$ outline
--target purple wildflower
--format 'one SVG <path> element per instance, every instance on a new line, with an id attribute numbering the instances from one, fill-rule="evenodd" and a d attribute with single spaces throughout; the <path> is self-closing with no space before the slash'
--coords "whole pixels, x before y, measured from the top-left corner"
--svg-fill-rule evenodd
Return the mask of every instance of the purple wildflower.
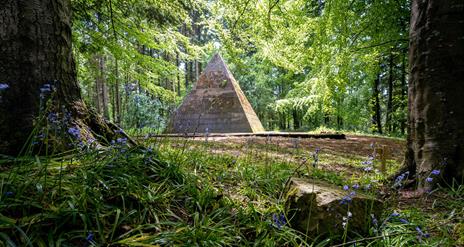
<path id="1" fill-rule="evenodd" d="M 439 175 L 440 174 L 440 170 L 434 170 L 430 173 L 434 175 Z"/>
<path id="2" fill-rule="evenodd" d="M 6 195 L 4 196 L 10 197 L 8 196 L 12 196 L 15 194 L 13 192 L 9 191 L 8 191 L 4 193 Z"/>
<path id="3" fill-rule="evenodd" d="M 359 189 L 360 185 L 359 187 L 359 184 L 355 184 L 351 187 L 355 190 Z"/>
<path id="4" fill-rule="evenodd" d="M 348 185 L 344 185 L 343 188 L 343 190 L 347 191 L 348 189 L 349 191 L 349 186 Z"/>
<path id="5" fill-rule="evenodd" d="M 363 165 L 372 165 L 373 161 L 371 160 L 365 160 L 367 161 L 363 161 L 362 164 Z"/>
<path id="6" fill-rule="evenodd" d="M 126 144 L 127 140 L 127 138 L 119 138 L 115 141 L 119 144 Z"/>
<path id="7" fill-rule="evenodd" d="M 273 222 L 275 226 L 279 229 L 281 229 L 286 223 L 286 219 L 283 213 L 282 213 L 278 216 L 275 214 L 273 214 Z"/>
<path id="8" fill-rule="evenodd" d="M 40 88 L 40 92 L 43 93 L 47 93 L 51 92 L 52 88 L 50 84 L 45 84 L 41 87 Z"/>
<path id="9" fill-rule="evenodd" d="M 70 134 L 77 139 L 80 139 L 81 135 L 80 130 L 76 127 L 71 127 L 68 129 L 68 133 Z"/>
<path id="10" fill-rule="evenodd" d="M 430 237 L 430 234 L 426 233 L 423 232 L 419 226 L 418 226 L 415 228 L 418 234 L 418 238 L 421 239 L 424 237 L 426 238 Z"/>
<path id="11" fill-rule="evenodd" d="M 369 166 L 370 167 L 366 167 L 365 166 L 364 171 L 369 172 L 373 170 L 373 168 Z"/>
<path id="12" fill-rule="evenodd" d="M 433 178 L 431 177 L 427 177 L 426 180 L 426 182 L 431 183 L 433 180 Z"/>
<path id="13" fill-rule="evenodd" d="M 340 204 L 343 204 L 341 205 L 351 203 L 352 199 L 352 197 L 348 195 L 346 196 L 344 196 L 340 202 Z"/>
<path id="14" fill-rule="evenodd" d="M 409 221 L 403 218 L 400 218 L 399 221 L 405 224 L 409 224 Z"/>
<path id="15" fill-rule="evenodd" d="M 4 83 L 0 83 L 0 91 L 1 91 L 5 90 L 9 88 L 9 85 Z"/>
<path id="16" fill-rule="evenodd" d="M 54 123 L 58 122 L 58 117 L 57 113 L 52 112 L 50 113 L 49 113 L 47 118 L 49 122 Z"/>
<path id="17" fill-rule="evenodd" d="M 90 242 L 93 241 L 94 237 L 94 234 L 91 232 L 90 231 L 86 238 L 86 240 Z"/>

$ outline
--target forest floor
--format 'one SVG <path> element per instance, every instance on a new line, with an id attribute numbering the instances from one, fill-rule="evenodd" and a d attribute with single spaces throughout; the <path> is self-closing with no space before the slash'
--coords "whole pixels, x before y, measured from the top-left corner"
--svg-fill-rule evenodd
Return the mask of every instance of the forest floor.
<path id="1" fill-rule="evenodd" d="M 275 225 L 274 215 L 285 214 L 285 202 L 282 196 L 287 181 L 291 177 L 319 179 L 341 187 L 358 184 L 367 193 L 384 200 L 385 209 L 379 224 L 364 235 L 351 234 L 346 241 L 357 240 L 357 246 L 464 246 L 464 186 L 441 187 L 420 199 L 408 196 L 407 190 L 393 189 L 390 177 L 398 171 L 403 159 L 405 143 L 402 139 L 349 135 L 345 140 L 253 137 L 140 138 L 141 147 L 129 147 L 122 143 L 116 143 L 104 150 L 78 146 L 74 152 L 45 157 L 27 156 L 15 159 L 0 156 L 0 164 L 5 168 L 0 170 L 0 246 L 102 246 L 143 246 L 330 246 L 344 243 L 339 236 L 327 236 L 315 239 L 291 228 L 288 223 Z"/>
<path id="2" fill-rule="evenodd" d="M 214 160 L 213 164 L 205 165 L 200 162 L 191 163 L 194 172 L 206 177 L 223 176 L 228 176 L 232 178 L 228 184 L 227 179 L 222 179 L 218 186 L 222 192 L 243 206 L 250 204 L 264 208 L 275 203 L 276 195 L 265 195 L 273 189 L 265 190 L 265 182 L 262 188 L 258 185 L 254 184 L 250 186 L 246 181 L 258 181 L 264 177 L 274 178 L 282 183 L 281 179 L 291 177 L 306 177 L 320 179 L 340 186 L 358 184 L 362 186 L 368 185 L 373 188 L 373 194 L 384 201 L 387 206 L 385 218 L 394 212 L 399 212 L 403 221 L 407 218 L 408 224 L 402 225 L 400 229 L 404 231 L 411 230 L 416 234 L 414 240 L 401 238 L 397 244 L 426 246 L 418 231 L 429 232 L 436 238 L 429 246 L 464 246 L 464 201 L 454 201 L 464 199 L 464 186 L 451 186 L 447 190 L 441 187 L 424 197 L 412 196 L 414 189 L 392 188 L 394 175 L 396 175 L 403 162 L 406 143 L 404 139 L 383 137 L 355 135 L 347 135 L 346 139 L 314 138 L 258 137 L 209 137 L 156 139 L 163 150 L 182 150 L 190 160 L 195 160 L 199 152 L 205 154 Z M 237 163 L 252 164 L 255 175 L 248 175 L 254 178 L 247 178 L 243 174 L 237 183 L 241 169 Z M 370 160 L 371 156 L 374 170 L 366 172 L 365 162 Z M 317 170 L 311 167 L 314 160 L 314 152 L 318 150 Z M 396 246 L 394 241 L 385 241 L 379 245 Z M 274 176 L 269 176 L 265 173 L 275 173 L 280 175 Z M 216 161 L 219 156 L 223 160 L 222 164 Z"/>

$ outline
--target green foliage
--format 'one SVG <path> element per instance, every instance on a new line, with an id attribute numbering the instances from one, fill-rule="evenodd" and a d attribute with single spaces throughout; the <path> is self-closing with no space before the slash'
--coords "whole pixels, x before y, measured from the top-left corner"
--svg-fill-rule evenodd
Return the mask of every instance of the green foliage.
<path id="1" fill-rule="evenodd" d="M 297 150 L 279 148 L 270 142 L 262 143 L 251 141 L 241 145 L 202 140 L 174 139 L 151 139 L 144 143 L 152 148 L 130 147 L 118 143 L 105 149 L 81 149 L 51 157 L 38 157 L 0 158 L 0 245 L 9 246 L 58 246 L 111 245 L 134 246 L 152 245 L 211 246 L 329 246 L 343 241 L 334 235 L 311 239 L 286 224 L 280 226 L 273 222 L 273 215 L 285 212 L 285 202 L 282 198 L 282 192 L 289 176 L 311 176 L 340 185 L 358 183 L 362 186 L 368 183 L 381 187 L 384 178 L 375 176 L 365 180 L 326 170 L 332 161 L 342 164 L 360 164 L 361 156 L 350 157 L 336 152 L 322 149 L 318 169 L 303 166 L 288 158 L 274 159 L 273 152 L 293 153 L 297 156 L 312 157 L 306 147 Z M 464 215 L 459 209 L 462 205 L 463 190 L 455 185 L 452 190 L 442 189 L 435 191 L 439 196 L 426 199 L 426 206 L 412 205 L 399 208 L 394 196 L 387 201 L 384 218 L 378 220 L 380 226 L 367 235 L 355 237 L 358 246 L 451 246 L 459 241 L 459 223 Z M 432 234 L 431 238 L 417 239 L 416 225 Z M 398 211 L 409 223 L 400 222 L 398 218 L 388 219 L 392 211 Z M 225 149 L 235 153 L 241 149 L 242 155 L 224 154 Z M 429 210 L 423 212 L 419 207 Z"/>
<path id="2" fill-rule="evenodd" d="M 370 124 L 371 110 L 368 103 L 371 97 L 372 82 L 380 70 L 380 64 L 384 63 L 382 56 L 394 50 L 403 52 L 407 45 L 409 1 L 369 1 L 365 2 L 337 0 L 329 1 L 233 1 L 223 0 L 216 3 L 214 12 L 222 18 L 222 25 L 217 25 L 218 34 L 229 57 L 229 62 L 235 65 L 234 70 L 239 76 L 239 81 L 246 85 L 248 95 L 261 116 L 267 117 L 264 121 L 271 121 L 276 114 L 291 116 L 295 112 L 305 123 L 306 127 L 315 128 L 323 124 L 333 127 L 368 131 Z M 404 119 L 404 115 L 397 114 L 394 119 Z M 396 108 L 400 112 L 406 112 L 404 108 Z"/>

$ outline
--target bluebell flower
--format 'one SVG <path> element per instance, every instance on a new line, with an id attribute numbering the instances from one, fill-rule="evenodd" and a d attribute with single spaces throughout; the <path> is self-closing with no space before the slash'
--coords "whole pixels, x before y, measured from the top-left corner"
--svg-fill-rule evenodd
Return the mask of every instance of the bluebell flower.
<path id="1" fill-rule="evenodd" d="M 391 217 L 397 217 L 401 215 L 397 212 L 393 212 L 390 216 Z"/>
<path id="2" fill-rule="evenodd" d="M 372 165 L 373 161 L 371 160 L 365 160 L 367 161 L 363 161 L 362 164 L 363 165 Z"/>
<path id="3" fill-rule="evenodd" d="M 9 85 L 4 83 L 0 83 L 0 91 L 1 91 L 5 90 L 9 88 Z"/>
<path id="4" fill-rule="evenodd" d="M 45 84 L 41 87 L 40 88 L 40 92 L 43 93 L 47 93 L 51 92 L 52 88 L 50 84 Z"/>
<path id="5" fill-rule="evenodd" d="M 427 177 L 426 180 L 426 182 L 431 183 L 433 180 L 433 178 L 431 177 Z"/>
<path id="6" fill-rule="evenodd" d="M 365 166 L 364 171 L 369 172 L 373 170 L 373 167 L 372 167 L 368 166 L 370 167 L 366 167 Z"/>
<path id="7" fill-rule="evenodd" d="M 399 221 L 405 224 L 409 224 L 409 221 L 403 218 L 400 218 Z"/>
<path id="8" fill-rule="evenodd" d="M 352 197 L 348 195 L 346 196 L 344 196 L 340 202 L 340 204 L 343 204 L 341 205 L 351 203 L 352 199 Z"/>
<path id="9" fill-rule="evenodd" d="M 124 133 L 123 132 L 123 130 L 121 129 L 117 129 L 113 131 L 118 134 Z"/>
<path id="10" fill-rule="evenodd" d="M 427 238 L 430 237 L 430 234 L 426 233 L 423 232 L 419 226 L 418 226 L 415 228 L 418 234 L 419 239 L 421 239 L 423 237 Z"/>
<path id="11" fill-rule="evenodd" d="M 15 194 L 11 191 L 8 191 L 3 194 L 8 197 L 10 196 L 13 196 Z"/>
<path id="12" fill-rule="evenodd" d="M 360 185 L 359 187 L 359 184 L 355 184 L 351 187 L 355 190 L 359 189 Z"/>
<path id="13" fill-rule="evenodd" d="M 403 180 L 409 176 L 409 171 L 406 171 L 406 172 L 398 176 L 395 180 L 394 187 L 401 187 Z"/>
<path id="14" fill-rule="evenodd" d="M 349 191 L 349 186 L 348 185 L 344 185 L 343 188 L 343 190 L 347 191 L 348 189 Z"/>
<path id="15" fill-rule="evenodd" d="M 434 170 L 430 173 L 434 175 L 439 175 L 440 174 L 440 170 Z"/>
<path id="16" fill-rule="evenodd" d="M 93 241 L 94 237 L 94 234 L 91 232 L 90 231 L 86 238 L 86 240 L 90 242 Z"/>
<path id="17" fill-rule="evenodd" d="M 127 142 L 127 138 L 119 138 L 115 141 L 119 144 L 125 144 Z"/>
<path id="18" fill-rule="evenodd" d="M 49 113 L 47 118 L 49 122 L 54 123 L 58 122 L 58 117 L 57 113 L 52 112 L 50 113 Z"/>
<path id="19" fill-rule="evenodd" d="M 68 129 L 68 133 L 70 134 L 77 139 L 80 139 L 81 135 L 80 130 L 76 127 L 71 127 Z"/>
<path id="20" fill-rule="evenodd" d="M 286 223 L 286 219 L 283 213 L 281 213 L 278 217 L 277 214 L 273 214 L 272 219 L 273 217 L 273 225 L 274 225 L 279 229 L 281 229 Z"/>

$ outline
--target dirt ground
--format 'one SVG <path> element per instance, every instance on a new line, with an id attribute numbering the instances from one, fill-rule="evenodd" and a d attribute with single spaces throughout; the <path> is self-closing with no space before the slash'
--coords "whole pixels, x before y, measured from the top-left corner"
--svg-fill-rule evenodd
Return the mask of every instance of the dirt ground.
<path id="1" fill-rule="evenodd" d="M 386 150 L 388 159 L 392 159 L 398 162 L 402 161 L 404 157 L 405 147 L 405 141 L 397 139 L 376 137 L 360 136 L 346 136 L 346 139 L 340 140 L 336 139 L 297 138 L 275 137 L 268 138 L 262 137 L 219 137 L 209 138 L 209 141 L 211 141 L 227 145 L 232 145 L 237 147 L 249 145 L 250 143 L 264 146 L 269 144 L 278 148 L 277 152 L 281 152 L 298 149 L 313 151 L 317 148 L 321 149 L 321 151 L 336 154 L 367 156 L 373 152 L 372 143 L 376 149 L 382 148 Z M 195 138 L 198 140 L 203 140 L 206 138 Z"/>
<path id="2" fill-rule="evenodd" d="M 304 159 L 311 161 L 312 159 L 311 155 L 316 149 L 320 149 L 319 155 L 320 159 L 321 169 L 344 174 L 348 176 L 364 174 L 361 164 L 370 155 L 374 154 L 377 161 L 376 169 L 380 170 L 380 159 L 386 160 L 386 175 L 391 175 L 399 166 L 403 162 L 406 142 L 400 139 L 376 137 L 372 136 L 358 136 L 350 135 L 343 139 L 315 138 L 264 137 L 256 137 L 252 136 L 240 137 L 235 136 L 221 137 L 202 137 L 190 138 L 187 146 L 207 143 L 209 152 L 216 154 L 224 154 L 231 155 L 236 157 L 250 155 L 257 158 L 257 160 L 267 158 L 299 164 Z M 168 138 L 175 141 L 170 144 L 179 147 L 187 139 L 181 138 Z M 380 153 L 385 153 L 382 159 Z"/>

